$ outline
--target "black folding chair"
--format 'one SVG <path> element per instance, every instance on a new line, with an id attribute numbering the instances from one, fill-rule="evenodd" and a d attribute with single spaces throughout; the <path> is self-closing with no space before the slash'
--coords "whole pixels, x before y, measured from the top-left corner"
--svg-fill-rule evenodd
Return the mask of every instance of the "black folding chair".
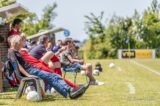
<path id="1" fill-rule="evenodd" d="M 65 78 L 67 73 L 73 73 L 73 80 L 76 85 L 76 81 L 77 75 L 80 71 L 81 70 L 76 70 L 68 68 L 63 68 L 64 75 L 63 78 Z M 86 81 L 88 84 L 88 80 L 86 75 Z"/>

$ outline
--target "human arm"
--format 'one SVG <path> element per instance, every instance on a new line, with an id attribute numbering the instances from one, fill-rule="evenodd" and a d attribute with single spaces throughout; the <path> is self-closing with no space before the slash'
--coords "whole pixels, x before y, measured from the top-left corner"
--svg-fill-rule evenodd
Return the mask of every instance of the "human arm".
<path id="1" fill-rule="evenodd" d="M 59 56 L 61 53 L 67 49 L 67 47 L 61 47 L 55 54 L 55 56 Z"/>
<path id="2" fill-rule="evenodd" d="M 19 71 L 24 75 L 31 78 L 37 78 L 37 76 L 31 75 L 26 71 L 24 69 L 21 65 L 17 62 L 18 63 Z"/>
<path id="3" fill-rule="evenodd" d="M 81 64 L 82 64 L 85 62 L 81 59 L 76 59 L 71 57 L 73 56 L 69 55 L 67 57 L 71 63 L 77 62 Z"/>

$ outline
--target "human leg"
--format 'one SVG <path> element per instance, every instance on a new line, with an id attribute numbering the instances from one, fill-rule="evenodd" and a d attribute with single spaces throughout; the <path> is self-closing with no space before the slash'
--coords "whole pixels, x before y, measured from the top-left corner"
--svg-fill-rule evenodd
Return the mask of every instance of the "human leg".
<path id="1" fill-rule="evenodd" d="M 79 97 L 84 94 L 85 91 L 88 87 L 88 85 L 83 86 L 79 88 L 73 88 L 66 84 L 60 76 L 56 74 L 52 74 L 38 69 L 34 67 L 33 67 L 28 70 L 29 74 L 38 76 L 40 78 L 44 80 L 53 87 L 55 87 L 53 88 L 63 96 L 66 97 L 69 95 L 71 99 L 75 99 L 75 98 Z"/>
<path id="2" fill-rule="evenodd" d="M 51 51 L 49 51 L 47 52 L 43 55 L 43 58 L 42 56 L 40 60 L 44 61 L 47 65 L 50 60 L 54 55 L 55 54 Z"/>

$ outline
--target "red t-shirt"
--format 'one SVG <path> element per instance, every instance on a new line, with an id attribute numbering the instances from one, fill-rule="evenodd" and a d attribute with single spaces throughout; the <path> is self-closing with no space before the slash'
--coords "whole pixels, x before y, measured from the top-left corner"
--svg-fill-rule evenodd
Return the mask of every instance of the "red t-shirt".
<path id="1" fill-rule="evenodd" d="M 50 69 L 47 64 L 46 64 L 42 61 L 41 60 L 37 60 L 37 59 L 29 55 L 27 51 L 24 50 L 20 52 L 21 56 L 30 64 L 36 67 L 37 68 L 38 68 L 44 71 L 51 72 L 49 73 L 54 73 L 55 72 L 57 74 L 58 74 L 62 76 L 62 73 L 60 68 L 59 68 L 55 70 L 54 71 L 54 72 L 53 71 L 53 70 Z M 63 80 L 69 85 L 76 88 L 79 88 L 79 86 L 65 79 Z M 59 61 L 59 59 L 55 56 L 53 56 L 52 61 Z"/>
<path id="2" fill-rule="evenodd" d="M 13 29 L 11 30 L 10 30 L 8 35 L 10 36 L 19 35 L 21 33 L 17 30 Z"/>
<path id="3" fill-rule="evenodd" d="M 35 58 L 29 55 L 27 51 L 21 51 L 20 53 L 25 60 L 26 61 L 30 64 L 40 69 L 48 72 L 53 73 L 53 70 L 50 69 L 47 64 L 46 64 L 42 61 L 38 60 Z"/>

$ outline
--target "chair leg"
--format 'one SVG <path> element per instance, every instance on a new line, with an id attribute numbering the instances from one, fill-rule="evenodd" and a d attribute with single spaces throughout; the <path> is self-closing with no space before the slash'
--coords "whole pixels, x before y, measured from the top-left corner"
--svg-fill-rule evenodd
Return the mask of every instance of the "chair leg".
<path id="1" fill-rule="evenodd" d="M 41 89 L 40 82 L 37 78 L 35 81 L 36 82 L 36 86 L 37 90 L 36 88 L 38 95 L 39 93 L 39 100 L 42 100 L 42 94 Z"/>
<path id="2" fill-rule="evenodd" d="M 65 78 L 66 74 L 66 72 L 64 72 L 64 77 L 62 78 Z"/>
<path id="3" fill-rule="evenodd" d="M 26 84 L 25 82 L 23 92 L 22 94 L 25 94 L 26 89 L 28 86 L 27 82 Z"/>
<path id="4" fill-rule="evenodd" d="M 16 95 L 15 101 L 21 97 L 23 93 L 25 83 L 27 83 L 25 81 L 21 81 L 21 82 Z"/>
<path id="5" fill-rule="evenodd" d="M 74 78 L 74 82 L 76 85 L 76 82 L 77 72 L 75 72 Z"/>

